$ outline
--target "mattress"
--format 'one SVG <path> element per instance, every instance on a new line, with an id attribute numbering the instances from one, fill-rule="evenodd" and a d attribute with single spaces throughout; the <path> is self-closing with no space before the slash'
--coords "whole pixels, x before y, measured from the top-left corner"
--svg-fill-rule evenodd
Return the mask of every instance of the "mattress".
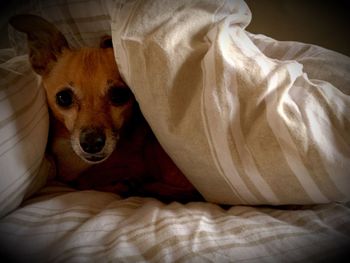
<path id="1" fill-rule="evenodd" d="M 55 164 L 45 152 L 48 137 L 49 115 L 44 92 L 40 85 L 40 78 L 32 71 L 28 61 L 25 36 L 9 27 L 10 48 L 0 50 L 0 256 L 11 262 L 298 262 L 325 262 L 346 257 L 350 246 L 350 136 L 349 132 L 350 111 L 350 57 L 315 45 L 289 41 L 278 41 L 267 36 L 249 33 L 246 29 L 253 15 L 244 1 L 170 1 L 113 0 L 109 1 L 72 0 L 68 1 L 30 1 L 20 11 L 39 15 L 53 22 L 66 37 L 71 47 L 96 46 L 101 36 L 107 34 L 112 36 L 116 60 L 123 78 L 133 91 L 143 113 L 164 149 L 205 198 L 207 202 L 171 203 L 166 204 L 152 198 L 131 197 L 124 199 L 115 194 L 89 190 L 77 191 L 54 181 Z"/>

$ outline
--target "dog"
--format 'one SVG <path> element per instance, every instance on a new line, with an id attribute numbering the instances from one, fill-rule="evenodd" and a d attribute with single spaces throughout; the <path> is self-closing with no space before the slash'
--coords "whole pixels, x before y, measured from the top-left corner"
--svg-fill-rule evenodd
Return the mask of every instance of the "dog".
<path id="1" fill-rule="evenodd" d="M 142 115 L 133 93 L 121 77 L 115 60 L 111 36 L 102 36 L 99 47 L 85 47 L 78 49 L 71 49 L 63 34 L 51 23 L 38 16 L 32 15 L 18 15 L 10 18 L 10 24 L 17 30 L 27 34 L 29 54 L 29 60 L 34 71 L 41 76 L 42 85 L 45 90 L 50 113 L 50 133 L 47 153 L 54 157 L 57 168 L 57 180 L 68 184 L 82 190 L 93 189 L 117 193 L 125 197 L 133 195 L 157 197 L 163 201 L 179 201 L 183 202 L 201 200 L 201 196 L 187 179 L 162 148 Z"/>

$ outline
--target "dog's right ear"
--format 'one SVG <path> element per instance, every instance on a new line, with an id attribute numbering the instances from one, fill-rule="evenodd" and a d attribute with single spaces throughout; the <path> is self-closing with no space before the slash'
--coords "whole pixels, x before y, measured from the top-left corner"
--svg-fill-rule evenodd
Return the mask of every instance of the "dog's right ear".
<path id="1" fill-rule="evenodd" d="M 43 75 L 48 74 L 52 68 L 53 64 L 57 61 L 57 59 L 61 54 L 63 50 L 69 48 L 67 41 L 63 35 L 55 26 L 44 19 L 38 16 L 32 15 L 16 15 L 10 19 L 9 23 L 16 29 L 27 34 L 28 43 L 29 51 L 29 58 L 32 66 L 36 73 Z"/>

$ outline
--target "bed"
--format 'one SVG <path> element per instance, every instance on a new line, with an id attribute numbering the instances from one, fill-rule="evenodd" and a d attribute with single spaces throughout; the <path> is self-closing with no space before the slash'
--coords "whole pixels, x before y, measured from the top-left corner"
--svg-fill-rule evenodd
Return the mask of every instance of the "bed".
<path id="1" fill-rule="evenodd" d="M 242 1 L 212 1 L 208 0 L 174 1 L 111 0 L 101 1 L 84 0 L 54 1 L 30 1 L 18 11 L 37 14 L 53 22 L 64 34 L 72 47 L 95 46 L 103 34 L 112 35 L 116 59 L 123 78 L 132 89 L 143 113 L 163 147 L 208 202 L 173 203 L 165 204 L 153 198 L 132 197 L 124 199 L 114 194 L 89 190 L 78 191 L 54 181 L 55 165 L 45 152 L 48 135 L 49 117 L 44 93 L 40 86 L 40 79 L 31 69 L 27 61 L 25 36 L 9 27 L 9 47 L 0 50 L 0 217 L 0 253 L 2 261 L 15 262 L 325 262 L 346 260 L 350 246 L 350 59 L 345 55 L 314 45 L 288 41 L 278 41 L 265 35 L 249 33 L 246 29 L 252 17 L 249 7 Z"/>

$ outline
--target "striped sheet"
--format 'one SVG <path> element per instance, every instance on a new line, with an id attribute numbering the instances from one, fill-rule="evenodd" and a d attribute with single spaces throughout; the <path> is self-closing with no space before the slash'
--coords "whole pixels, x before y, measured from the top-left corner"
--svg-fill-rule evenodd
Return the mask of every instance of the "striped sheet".
<path id="1" fill-rule="evenodd" d="M 191 203 L 184 205 L 173 203 L 166 205 L 154 199 L 139 198 L 135 197 L 123 200 L 112 194 L 92 191 L 77 192 L 56 186 L 52 186 L 44 189 L 14 212 L 0 220 L 0 248 L 2 255 L 17 262 L 196 262 L 315 262 L 332 260 L 348 253 L 345 249 L 350 243 L 350 209 L 344 205 L 334 204 L 299 207 L 282 207 L 278 208 L 266 207 L 233 206 L 227 209 L 208 203 Z"/>
<path id="2" fill-rule="evenodd" d="M 111 29 L 110 25 L 111 17 L 115 7 L 115 2 L 120 2 L 117 0 L 107 0 L 103 1 L 87 0 L 58 0 L 47 1 L 43 0 L 31 0 L 26 4 L 19 7 L 16 13 L 29 13 L 38 15 L 52 22 L 65 35 L 71 48 L 78 48 L 84 46 L 91 46 L 95 47 L 99 42 L 101 37 L 107 34 L 111 35 Z M 10 41 L 16 49 L 17 53 L 22 54 L 27 53 L 26 42 L 26 38 L 24 34 L 17 32 L 10 27 L 9 32 Z"/>
<path id="3" fill-rule="evenodd" d="M 0 217 L 14 209 L 28 196 L 44 185 L 51 166 L 44 158 L 44 153 L 47 141 L 48 127 L 48 115 L 44 90 L 40 87 L 38 78 L 35 73 L 31 70 L 27 56 L 19 56 L 11 58 L 0 65 L 0 171 Z M 4 50 L 4 52 L 0 52 L 2 57 L 6 56 L 8 50 Z"/>

